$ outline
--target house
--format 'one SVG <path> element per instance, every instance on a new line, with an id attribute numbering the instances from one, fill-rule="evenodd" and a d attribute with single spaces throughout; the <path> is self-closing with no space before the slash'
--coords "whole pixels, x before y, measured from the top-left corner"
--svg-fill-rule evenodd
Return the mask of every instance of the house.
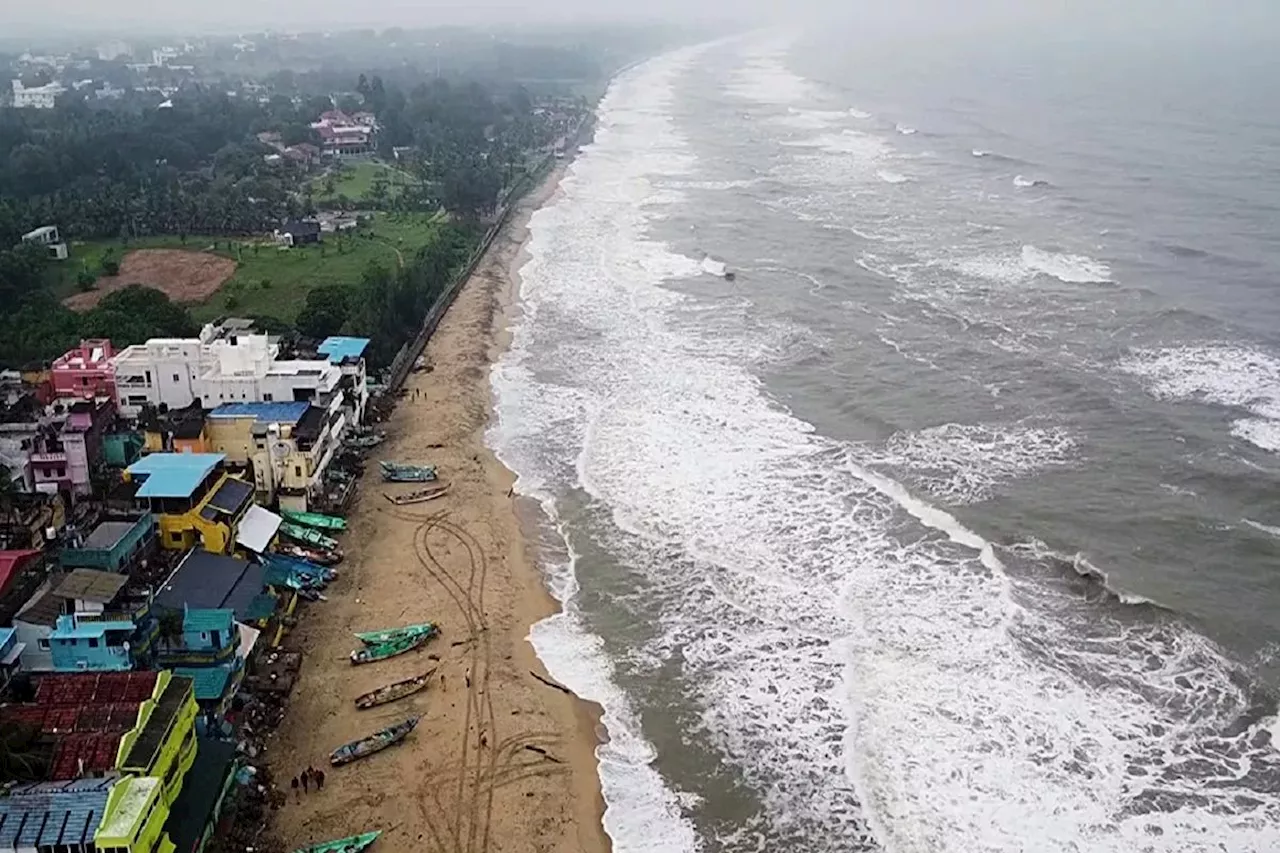
<path id="1" fill-rule="evenodd" d="M 378 128 L 375 117 L 369 113 L 360 113 L 350 116 L 338 110 L 330 110 L 321 114 L 318 120 L 309 126 L 320 136 L 322 156 L 340 159 L 352 159 L 370 156 L 376 149 L 376 136 Z"/>
<path id="2" fill-rule="evenodd" d="M 180 642 L 163 642 L 159 656 L 160 665 L 170 668 L 176 673 L 192 679 L 196 699 L 205 721 L 220 719 L 244 677 L 247 659 L 260 632 L 235 621 L 235 613 L 229 609 L 201 609 L 187 608 L 182 615 L 182 633 Z"/>
<path id="3" fill-rule="evenodd" d="M 348 409 L 348 424 L 363 424 L 368 401 L 367 375 L 364 354 L 371 340 L 367 338 L 340 336 L 332 336 L 323 340 L 317 349 L 318 353 L 327 357 L 332 364 L 338 365 L 344 378 L 343 389 L 348 397 L 344 404 Z"/>
<path id="4" fill-rule="evenodd" d="M 269 504 L 279 501 L 284 508 L 306 511 L 310 499 L 323 484 L 324 474 L 341 446 L 341 436 L 348 418 L 340 408 L 346 397 L 333 398 L 329 410 L 307 403 L 227 403 L 210 412 L 208 419 L 211 440 L 215 449 L 226 454 L 230 463 L 250 465 L 253 470 L 256 498 L 260 503 Z"/>
<path id="5" fill-rule="evenodd" d="M 65 260 L 68 256 L 67 244 L 62 240 L 57 226 L 43 226 L 27 233 L 22 236 L 22 243 L 29 245 L 35 245 L 44 247 L 48 258 L 55 260 Z"/>
<path id="6" fill-rule="evenodd" d="M 126 477 L 140 485 L 134 497 L 145 504 L 158 521 L 161 547 L 172 550 L 187 550 L 197 545 L 212 553 L 229 553 L 234 546 L 239 521 L 252 503 L 253 484 L 229 476 L 223 465 L 226 455 L 218 453 L 158 453 L 144 457 L 126 469 Z"/>
<path id="7" fill-rule="evenodd" d="M 301 143 L 294 145 L 284 148 L 284 156 L 300 165 L 310 168 L 320 161 L 322 153 L 319 147 L 310 143 Z"/>
<path id="8" fill-rule="evenodd" d="M 103 464 L 111 468 L 122 469 L 138 459 L 145 445 L 145 437 L 133 431 L 124 430 L 107 433 L 103 438 Z"/>
<path id="9" fill-rule="evenodd" d="M 12 84 L 13 107 L 19 108 L 52 109 L 56 104 L 57 98 L 67 91 L 66 87 L 54 82 L 41 86 L 26 88 L 20 79 L 13 79 Z M 67 257 L 63 253 L 62 258 Z"/>
<path id="10" fill-rule="evenodd" d="M 165 830 L 178 853 L 199 853 L 213 836 L 224 804 L 235 783 L 235 772 L 237 765 L 235 744 L 198 736 L 195 761 L 184 782 L 181 792 L 171 807 Z"/>
<path id="11" fill-rule="evenodd" d="M 74 570 L 54 587 L 53 594 L 64 602 L 49 637 L 51 667 L 58 672 L 97 671 L 126 671 L 149 659 L 158 630 L 157 620 L 152 616 L 150 592 L 129 590 L 127 575 L 81 568 Z"/>
<path id="12" fill-rule="evenodd" d="M 34 701 L 29 704 L 0 706 L 0 727 L 26 725 L 35 728 L 53 747 L 53 758 L 47 774 L 51 782 L 79 780 L 116 784 L 121 777 L 156 780 L 158 798 L 146 800 L 161 816 L 161 825 L 171 803 L 176 800 L 195 757 L 195 721 L 197 710 L 191 680 L 166 671 L 158 672 L 123 672 L 50 675 L 39 680 Z M 14 849 L 5 845 L 8 826 L 0 815 L 0 850 Z M 0 809 L 9 798 L 0 797 Z M 114 839 L 128 833 L 110 833 Z M 105 818 L 99 832 L 107 828 Z"/>
<path id="13" fill-rule="evenodd" d="M 155 517 L 147 512 L 134 517 L 109 518 L 98 523 L 86 537 L 71 529 L 67 541 L 59 553 L 59 563 L 63 569 L 85 568 L 118 573 L 129 573 L 154 552 L 157 546 L 157 525 Z"/>
<path id="14" fill-rule="evenodd" d="M 292 220 L 287 222 L 275 232 L 275 239 L 283 245 L 293 247 L 321 243 L 321 227 L 318 222 L 311 220 Z"/>
<path id="15" fill-rule="evenodd" d="M 249 561 L 193 549 L 183 559 L 156 594 L 155 603 L 157 609 L 185 613 L 189 610 L 228 610 L 234 613 L 235 621 L 249 625 L 264 624 L 283 606 L 282 611 L 290 614 L 296 605 L 296 596 L 292 590 L 279 590 L 280 602 L 272 595 L 267 583 L 267 568 Z"/>
<path id="16" fill-rule="evenodd" d="M 114 404 L 110 399 L 95 400 L 76 400 L 68 409 L 57 403 L 52 406 L 53 412 L 42 418 L 40 427 L 34 435 L 29 459 L 30 475 L 33 489 L 38 492 L 64 492 L 76 496 L 85 496 L 93 493 L 92 474 L 101 461 L 104 435 L 114 426 L 115 418 Z"/>
<path id="17" fill-rule="evenodd" d="M 23 573 L 37 566 L 42 561 L 43 551 L 35 549 L 20 549 L 0 551 L 0 597 L 8 592 L 17 582 Z"/>
<path id="18" fill-rule="evenodd" d="M 111 341 L 104 339 L 80 340 L 79 345 L 56 359 L 51 365 L 51 377 L 54 394 L 58 397 L 71 397 L 89 399 L 97 397 L 106 397 L 114 401 L 117 396 L 114 373 L 109 362 L 115 354 Z"/>
<path id="19" fill-rule="evenodd" d="M 342 371 L 325 361 L 279 361 L 279 341 L 264 335 L 246 334 L 207 324 L 197 339 L 156 339 L 124 349 L 113 358 L 120 412 L 124 417 L 137 418 L 145 404 L 165 405 L 170 410 L 185 408 L 198 400 L 206 410 L 227 402 L 312 400 L 336 392 Z"/>
<path id="20" fill-rule="evenodd" d="M 159 452 L 206 453 L 212 449 L 205 431 L 205 415 L 203 407 L 198 400 L 185 407 L 163 411 L 149 404 L 143 407 L 138 418 L 138 426 L 143 432 L 143 450 L 149 453 Z"/>
<path id="21" fill-rule="evenodd" d="M 23 672 L 50 672 L 54 671 L 51 637 L 58 618 L 63 614 L 63 600 L 53 592 L 54 581 L 50 580 L 41 585 L 36 591 L 19 609 L 12 620 L 17 640 L 25 646 L 21 661 L 21 667 Z"/>
<path id="22" fill-rule="evenodd" d="M 0 851 L 18 853 L 29 851 L 96 851 L 100 849 L 95 844 L 99 826 L 106 813 L 111 790 L 116 784 L 116 780 L 90 779 L 69 785 L 47 783 L 17 787 L 7 796 L 0 798 Z"/>
<path id="23" fill-rule="evenodd" d="M 16 629 L 11 627 L 0 628 L 0 693 L 4 690 L 14 674 L 21 669 L 21 658 L 26 646 L 18 640 Z"/>

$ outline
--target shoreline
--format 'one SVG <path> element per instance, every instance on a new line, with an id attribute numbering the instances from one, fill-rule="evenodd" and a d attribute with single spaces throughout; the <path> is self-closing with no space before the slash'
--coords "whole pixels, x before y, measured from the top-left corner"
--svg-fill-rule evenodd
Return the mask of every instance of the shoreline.
<path id="1" fill-rule="evenodd" d="M 425 348 L 428 370 L 410 374 L 391 418 L 383 426 L 388 438 L 369 459 L 343 543 L 349 555 L 327 601 L 302 617 L 287 646 L 304 651 L 304 661 L 281 728 L 269 739 L 266 759 L 280 787 L 307 766 L 326 766 L 330 749 L 412 715 L 423 717 L 404 745 L 348 766 L 328 770 L 324 791 L 291 798 L 272 818 L 271 834 L 297 846 L 382 828 L 384 849 L 477 853 L 484 850 L 607 853 L 612 845 L 603 825 L 604 802 L 595 750 L 602 743 L 599 706 L 537 680 L 549 677 L 528 639 L 532 625 L 562 610 L 547 588 L 536 554 L 537 540 L 512 488 L 516 479 L 484 441 L 494 411 L 489 369 L 508 347 L 532 213 L 552 199 L 573 157 L 561 161 L 523 198 L 442 319 Z M 346 657 L 355 644 L 352 632 L 423 621 L 439 622 L 442 634 L 422 651 L 355 668 Z M 409 491 L 412 487 L 381 483 L 375 461 L 390 460 L 437 464 L 451 491 L 444 499 L 421 505 L 393 506 L 378 494 Z M 435 668 L 428 690 L 370 711 L 356 711 L 351 698 L 367 690 Z"/>

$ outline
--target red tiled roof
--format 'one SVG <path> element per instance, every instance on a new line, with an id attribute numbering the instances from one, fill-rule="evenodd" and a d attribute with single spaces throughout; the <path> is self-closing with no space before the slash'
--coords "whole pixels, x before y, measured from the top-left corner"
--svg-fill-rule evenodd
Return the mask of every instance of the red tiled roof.
<path id="1" fill-rule="evenodd" d="M 117 733 L 81 733 L 67 735 L 59 739 L 56 744 L 48 781 L 59 781 L 76 779 L 88 774 L 114 769 L 121 734 Z"/>
<path id="2" fill-rule="evenodd" d="M 48 708 L 75 707 L 130 702 L 137 704 L 151 697 L 157 678 L 157 672 L 125 672 L 49 675 L 40 680 L 37 689 L 35 705 Z"/>
<path id="3" fill-rule="evenodd" d="M 0 551 L 0 595 L 4 594 L 12 583 L 33 559 L 41 553 L 39 550 L 26 549 L 16 550 Z"/>

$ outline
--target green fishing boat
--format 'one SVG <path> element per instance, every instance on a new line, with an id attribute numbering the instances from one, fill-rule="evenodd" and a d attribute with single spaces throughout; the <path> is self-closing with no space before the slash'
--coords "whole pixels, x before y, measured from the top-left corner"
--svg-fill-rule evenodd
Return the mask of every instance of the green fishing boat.
<path id="1" fill-rule="evenodd" d="M 387 659 L 415 649 L 419 649 L 434 636 L 430 633 L 419 633 L 402 636 L 381 644 L 369 645 L 351 652 L 350 658 L 353 665 L 363 664 Z"/>
<path id="2" fill-rule="evenodd" d="M 291 539 L 327 550 L 335 550 L 339 547 L 337 541 L 311 528 L 289 522 L 285 522 L 280 525 L 280 533 Z"/>
<path id="3" fill-rule="evenodd" d="M 438 633 L 438 628 L 432 623 L 423 623 L 397 628 L 355 633 L 356 637 L 367 645 L 375 645 L 387 643 L 402 637 L 425 633 L 433 636 Z"/>
<path id="4" fill-rule="evenodd" d="M 316 513 L 282 509 L 279 514 L 289 521 L 308 527 L 325 530 L 333 530 L 342 531 L 346 529 L 348 523 L 343 518 Z"/>
<path id="5" fill-rule="evenodd" d="M 379 830 L 345 838 L 323 842 L 297 849 L 293 853 L 359 853 L 369 847 L 383 832 Z"/>

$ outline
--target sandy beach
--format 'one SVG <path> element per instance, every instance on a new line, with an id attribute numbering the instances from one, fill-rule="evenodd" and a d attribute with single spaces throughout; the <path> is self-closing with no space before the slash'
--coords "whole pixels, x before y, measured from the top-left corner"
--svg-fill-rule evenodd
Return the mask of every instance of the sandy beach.
<path id="1" fill-rule="evenodd" d="M 487 371 L 506 343 L 504 316 L 514 301 L 529 215 L 553 195 L 564 170 L 560 165 L 519 207 L 445 317 L 426 349 L 431 371 L 410 374 L 407 394 L 385 426 L 389 439 L 373 454 L 343 542 L 347 557 L 325 603 L 309 605 L 286 645 L 306 654 L 284 723 L 268 747 L 269 766 L 282 784 L 311 764 L 326 770 L 325 789 L 290 799 L 276 814 L 271 833 L 294 847 L 374 829 L 385 831 L 377 849 L 386 853 L 511 851 L 607 851 L 610 843 L 601 826 L 602 802 L 596 768 L 597 708 L 540 682 L 530 673 L 546 674 L 526 639 L 530 625 L 556 610 L 525 540 L 511 487 L 514 478 L 483 444 L 492 403 Z M 378 663 L 355 667 L 347 659 L 356 642 L 351 632 L 426 621 L 439 623 L 443 634 L 422 650 Z M 450 495 L 426 504 L 396 507 L 381 496 L 413 488 L 380 482 L 377 459 L 437 464 Z M 345 767 L 329 768 L 326 755 L 336 746 L 413 715 L 423 718 L 404 744 Z M 399 702 L 358 712 L 352 699 L 367 690 L 434 669 L 429 689 Z"/>

